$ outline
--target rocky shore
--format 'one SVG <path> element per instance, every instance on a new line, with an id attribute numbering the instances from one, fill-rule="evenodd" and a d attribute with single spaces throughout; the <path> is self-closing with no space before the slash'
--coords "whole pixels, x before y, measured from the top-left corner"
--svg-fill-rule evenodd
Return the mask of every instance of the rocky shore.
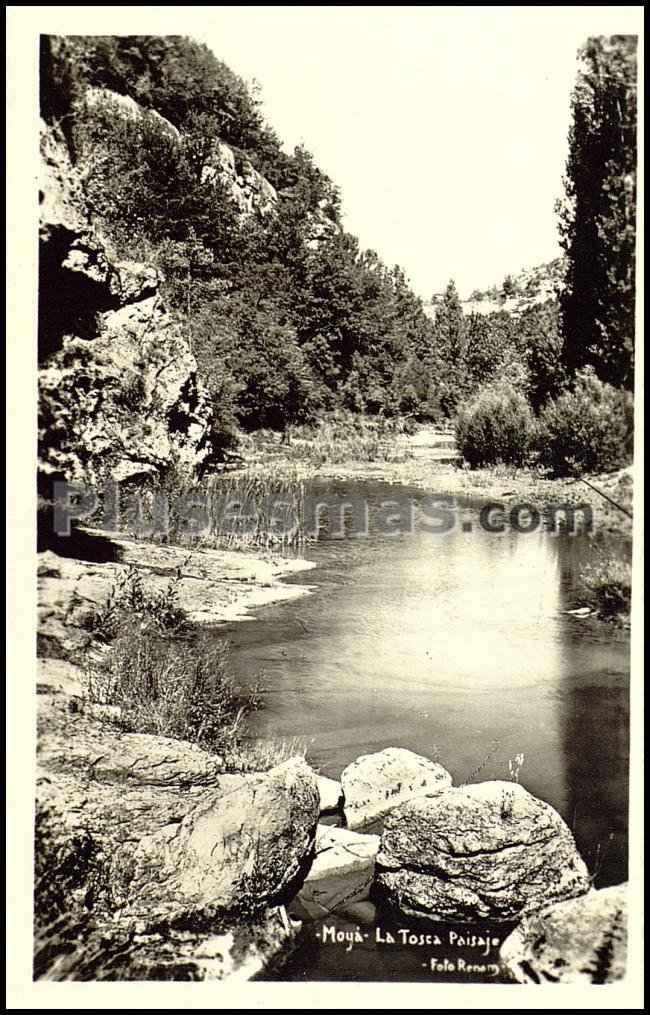
<path id="1" fill-rule="evenodd" d="M 178 606 L 192 624 L 207 624 L 248 619 L 252 609 L 277 601 L 290 599 L 309 593 L 309 586 L 283 583 L 283 577 L 309 570 L 313 565 L 306 560 L 284 558 L 270 554 L 259 556 L 227 550 L 193 549 L 142 542 L 115 535 L 84 530 L 91 550 L 87 556 L 109 558 L 89 560 L 46 551 L 38 555 L 38 657 L 74 662 L 93 640 L 88 628 L 89 620 L 107 601 L 113 589 L 135 569 L 146 590 L 154 593 L 164 590 L 173 579 Z M 45 680 L 53 667 L 47 663 L 44 668 Z"/>
<path id="2" fill-rule="evenodd" d="M 87 616 L 101 604 L 126 568 L 134 567 L 153 588 L 176 574 L 180 605 L 197 624 L 244 616 L 253 604 L 308 592 L 307 586 L 282 585 L 281 577 L 304 564 L 206 550 L 193 553 L 114 538 L 115 559 L 98 563 L 44 553 L 39 560 L 38 772 L 36 841 L 38 918 L 34 975 L 54 979 L 167 979 L 220 980 L 268 977 L 302 943 L 301 927 L 337 914 L 363 925 L 378 911 L 410 925 L 500 926 L 509 932 L 498 961 L 501 976 L 526 982 L 567 981 L 605 982 L 623 975 L 625 964 L 625 889 L 597 891 L 560 815 L 515 782 L 490 782 L 456 787 L 442 765 L 397 747 L 361 757 L 343 770 L 340 781 L 320 777 L 301 757 L 290 758 L 267 771 L 232 773 L 219 755 L 183 741 L 124 730 L 114 708 L 93 704 L 85 694 L 79 655 L 93 643 Z"/>
<path id="3" fill-rule="evenodd" d="M 318 814 L 316 777 L 299 758 L 266 775 L 239 776 L 224 773 L 223 759 L 185 741 L 123 731 L 115 708 L 92 704 L 87 696 L 84 662 L 95 649 L 91 619 L 105 607 L 115 589 L 133 569 L 150 594 L 165 588 L 173 577 L 177 606 L 197 626 L 248 617 L 248 609 L 275 600 L 306 594 L 308 587 L 282 584 L 281 577 L 310 567 L 303 561 L 251 556 L 227 551 L 188 551 L 85 532 L 96 556 L 110 558 L 91 561 L 44 552 L 38 558 L 38 717 L 37 850 L 39 918 L 34 972 L 51 978 L 251 978 L 295 937 L 295 927 L 275 909 L 304 864 L 313 844 Z M 238 917 L 224 922 L 223 914 L 237 904 Z"/>

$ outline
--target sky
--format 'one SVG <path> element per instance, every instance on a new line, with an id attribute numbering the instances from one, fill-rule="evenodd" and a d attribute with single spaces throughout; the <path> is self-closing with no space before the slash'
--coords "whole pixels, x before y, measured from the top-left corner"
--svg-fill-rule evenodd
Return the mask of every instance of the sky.
<path id="1" fill-rule="evenodd" d="M 629 30 L 627 16 L 640 8 L 588 7 L 451 8 L 439 7 L 204 7 L 202 22 L 192 22 L 193 33 L 247 81 L 259 81 L 266 117 L 289 149 L 302 142 L 342 191 L 345 227 L 389 264 L 401 264 L 419 294 L 427 299 L 454 278 L 462 295 L 502 281 L 505 276 L 560 255 L 554 204 L 562 196 L 570 113 L 570 94 L 575 80 L 577 49 L 589 35 Z"/>
<path id="2" fill-rule="evenodd" d="M 501 282 L 507 276 L 560 255 L 554 204 L 562 196 L 570 113 L 570 95 L 576 76 L 578 47 L 591 35 L 642 31 L 642 6 L 397 7 L 285 6 L 92 7 L 25 7 L 24 25 L 61 34 L 186 34 L 204 42 L 243 79 L 260 83 L 264 113 L 289 150 L 301 142 L 341 190 L 345 226 L 389 265 L 400 264 L 418 294 L 427 300 L 454 278 L 462 296 Z"/>

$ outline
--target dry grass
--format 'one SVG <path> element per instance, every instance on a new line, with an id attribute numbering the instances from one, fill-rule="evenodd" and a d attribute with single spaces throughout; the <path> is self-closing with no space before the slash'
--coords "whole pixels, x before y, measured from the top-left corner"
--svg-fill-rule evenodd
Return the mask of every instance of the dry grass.
<path id="1" fill-rule="evenodd" d="M 145 587 L 137 570 L 130 569 L 124 579 L 114 587 L 105 605 L 96 612 L 89 625 L 97 641 L 103 644 L 102 650 L 89 654 L 86 661 L 86 694 L 93 703 L 118 707 L 120 725 L 129 730 L 190 741 L 214 750 L 224 751 L 239 744 L 245 716 L 258 705 L 257 690 L 245 693 L 233 684 L 230 674 L 228 642 L 209 632 L 196 632 L 176 602 L 176 582 L 172 580 L 164 591 L 152 592 Z"/>
<path id="2" fill-rule="evenodd" d="M 248 458 L 268 460 L 273 458 L 317 469 L 324 465 L 354 463 L 395 463 L 406 462 L 412 455 L 403 439 L 408 430 L 402 420 L 370 419 L 341 412 L 325 419 L 316 426 L 290 426 L 282 440 L 279 435 L 263 432 L 250 436 L 245 450 Z"/>
<path id="3" fill-rule="evenodd" d="M 229 770 L 236 772 L 265 772 L 290 759 L 296 757 L 306 758 L 307 750 L 305 743 L 301 738 L 291 738 L 287 739 L 278 739 L 258 740 L 240 743 L 229 752 L 225 759 L 226 765 Z"/>
<path id="4" fill-rule="evenodd" d="M 185 641 L 171 641 L 152 631 L 141 631 L 137 624 L 125 628 L 98 659 L 87 668 L 88 696 L 92 702 L 119 707 L 119 724 L 128 730 L 185 740 L 215 751 L 225 751 L 235 747 L 241 736 L 245 717 L 257 704 L 257 693 L 245 693 L 235 686 L 230 676 L 228 643 L 208 635 Z"/>

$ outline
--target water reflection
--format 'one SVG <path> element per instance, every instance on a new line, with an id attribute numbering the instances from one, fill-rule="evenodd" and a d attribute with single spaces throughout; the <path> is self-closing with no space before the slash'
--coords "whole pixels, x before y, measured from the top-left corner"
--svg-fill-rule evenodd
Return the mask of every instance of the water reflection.
<path id="1" fill-rule="evenodd" d="M 264 671 L 265 707 L 256 717 L 255 735 L 303 738 L 311 760 L 328 776 L 338 777 L 342 768 L 360 754 L 392 746 L 403 746 L 429 757 L 438 756 L 456 780 L 508 778 L 508 760 L 521 752 L 525 757 L 520 779 L 529 790 L 554 805 L 574 829 L 585 858 L 594 862 L 600 841 L 602 884 L 624 878 L 627 795 L 627 707 L 628 641 L 564 612 L 576 605 L 575 576 L 589 548 L 585 537 L 556 536 L 543 532 L 493 534 L 460 525 L 442 538 L 421 531 L 409 536 L 321 541 L 309 553 L 319 566 L 308 579 L 319 589 L 312 597 L 262 610 L 257 621 L 233 626 L 234 660 L 241 678 Z M 360 484 L 346 491 L 367 496 L 373 513 L 390 487 Z M 459 522 L 477 520 L 476 507 L 461 504 Z"/>

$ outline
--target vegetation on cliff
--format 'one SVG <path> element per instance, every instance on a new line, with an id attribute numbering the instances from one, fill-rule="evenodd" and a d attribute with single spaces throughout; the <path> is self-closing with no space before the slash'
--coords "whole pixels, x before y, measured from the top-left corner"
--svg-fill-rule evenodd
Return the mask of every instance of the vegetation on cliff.
<path id="1" fill-rule="evenodd" d="M 633 302 L 634 168 L 634 48 L 630 39 L 592 40 L 584 51 L 591 69 L 583 70 L 575 93 L 566 203 L 562 216 L 567 259 L 505 280 L 487 314 L 477 292 L 465 309 L 452 282 L 427 313 L 399 266 L 389 267 L 342 228 L 339 190 L 302 147 L 289 154 L 264 119 L 259 96 L 205 46 L 178 36 L 43 38 L 41 87 L 43 116 L 63 130 L 81 178 L 92 221 L 118 257 L 154 263 L 164 276 L 161 292 L 198 363 L 198 377 L 207 390 L 224 449 L 238 430 L 312 423 L 338 408 L 371 415 L 447 420 L 497 378 L 512 384 L 537 412 L 571 383 L 576 369 L 590 362 L 603 379 L 617 385 L 630 382 Z M 619 281 L 600 288 L 597 301 L 582 285 L 594 259 Z M 587 172 L 596 150 L 608 156 L 597 160 L 603 179 L 595 182 Z M 607 207 L 590 199 L 597 186 Z M 619 215 L 626 228 L 615 235 Z"/>

